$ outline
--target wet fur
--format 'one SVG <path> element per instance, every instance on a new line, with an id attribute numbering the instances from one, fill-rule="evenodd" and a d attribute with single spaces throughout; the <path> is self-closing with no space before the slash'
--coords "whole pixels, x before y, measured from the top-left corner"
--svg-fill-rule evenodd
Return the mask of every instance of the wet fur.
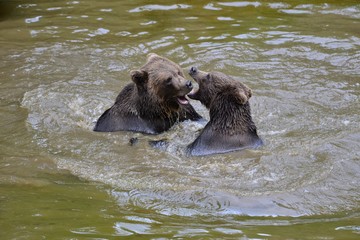
<path id="1" fill-rule="evenodd" d="M 106 132 L 121 131 L 129 131 L 140 132 L 150 134 L 158 134 L 167 130 L 173 126 L 177 121 L 192 120 L 198 120 L 202 118 L 194 109 L 190 104 L 184 105 L 177 103 L 177 94 L 185 95 L 188 91 L 182 71 L 179 66 L 167 59 L 154 54 L 149 54 L 148 61 L 141 69 L 131 71 L 131 77 L 133 82 L 126 85 L 117 97 L 113 106 L 105 111 L 99 118 L 94 128 L 94 131 Z M 165 82 L 169 75 L 171 76 L 172 82 Z"/>
<path id="2" fill-rule="evenodd" d="M 209 109 L 210 120 L 195 141 L 186 147 L 189 155 L 197 156 L 229 152 L 249 148 L 254 148 L 264 144 L 257 134 L 257 130 L 251 116 L 250 104 L 248 100 L 252 94 L 251 89 L 245 85 L 232 79 L 221 73 L 212 73 L 200 72 L 195 68 L 191 69 L 195 71 L 190 71 L 190 75 L 199 83 L 199 91 L 188 97 L 198 100 Z"/>

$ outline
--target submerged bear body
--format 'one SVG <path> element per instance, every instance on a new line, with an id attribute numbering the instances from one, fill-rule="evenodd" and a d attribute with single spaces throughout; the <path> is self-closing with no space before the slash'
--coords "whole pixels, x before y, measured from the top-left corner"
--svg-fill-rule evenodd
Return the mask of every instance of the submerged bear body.
<path id="1" fill-rule="evenodd" d="M 93 131 L 107 132 L 120 131 L 129 131 L 140 132 L 150 134 L 158 134 L 167 130 L 173 126 L 176 122 L 187 120 L 198 120 L 202 118 L 194 109 L 185 96 L 192 90 L 192 85 L 190 81 L 186 80 L 180 67 L 173 62 L 163 57 L 153 54 L 149 54 L 146 64 L 138 70 L 131 71 L 131 77 L 133 82 L 126 85 L 117 97 L 113 106 L 104 112 L 98 119 Z"/>
<path id="2" fill-rule="evenodd" d="M 199 90 L 195 92 L 191 92 L 188 96 L 193 99 L 198 100 L 209 109 L 210 120 L 195 141 L 187 147 L 189 155 L 197 156 L 229 152 L 249 148 L 255 148 L 264 144 L 257 133 L 257 129 L 251 117 L 250 105 L 248 101 L 252 94 L 251 89 L 239 82 L 222 73 L 214 72 L 209 73 L 201 71 L 192 66 L 189 73 L 199 85 Z"/>

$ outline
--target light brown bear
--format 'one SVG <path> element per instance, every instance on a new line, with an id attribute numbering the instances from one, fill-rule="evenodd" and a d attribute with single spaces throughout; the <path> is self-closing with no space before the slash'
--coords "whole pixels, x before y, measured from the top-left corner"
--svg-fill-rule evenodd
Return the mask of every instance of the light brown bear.
<path id="1" fill-rule="evenodd" d="M 129 131 L 140 132 L 148 134 L 158 134 L 167 130 L 177 122 L 189 119 L 194 121 L 202 118 L 194 109 L 190 104 L 186 96 L 193 88 L 191 81 L 185 79 L 182 69 L 175 63 L 164 57 L 152 53 L 148 55 L 146 64 L 139 69 L 131 71 L 130 75 L 133 82 L 126 85 L 117 97 L 113 106 L 104 112 L 97 121 L 93 131 L 107 132 L 118 131 Z"/>
<path id="2" fill-rule="evenodd" d="M 211 154 L 222 153 L 249 148 L 255 148 L 260 146 L 264 143 L 257 134 L 257 129 L 252 119 L 250 110 L 249 99 L 252 94 L 252 90 L 245 85 L 220 72 L 206 72 L 198 70 L 196 67 L 192 67 L 189 72 L 190 76 L 199 84 L 199 90 L 191 92 L 188 96 L 193 99 L 198 100 L 209 109 L 210 120 L 195 141 L 187 146 L 188 155 L 198 156 Z"/>

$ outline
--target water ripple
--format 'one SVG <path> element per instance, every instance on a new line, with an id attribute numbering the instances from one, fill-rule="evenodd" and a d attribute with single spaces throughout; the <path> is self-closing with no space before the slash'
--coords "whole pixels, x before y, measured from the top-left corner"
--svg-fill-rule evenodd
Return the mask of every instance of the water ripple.
<path id="1" fill-rule="evenodd" d="M 246 7 L 250 6 L 257 7 L 261 6 L 261 3 L 260 2 L 256 2 L 240 1 L 236 1 L 234 2 L 218 2 L 218 4 L 222 6 L 233 7 Z"/>
<path id="2" fill-rule="evenodd" d="M 24 31 L 32 34 L 31 43 L 47 43 L 30 45 L 27 52 L 15 53 L 4 59 L 4 72 L 14 69 L 8 76 L 8 80 L 21 79 L 12 89 L 23 92 L 22 106 L 28 110 L 27 127 L 33 135 L 33 141 L 48 152 L 58 167 L 82 178 L 105 183 L 119 190 L 113 194 L 120 205 L 140 207 L 166 215 L 179 215 L 183 216 L 228 214 L 272 216 L 279 215 L 297 216 L 326 213 L 353 208 L 356 204 L 357 165 L 355 161 L 358 135 L 358 103 L 359 39 L 356 33 L 347 30 L 355 29 L 351 19 L 336 16 L 332 19 L 319 11 L 334 11 L 334 5 L 300 5 L 293 7 L 286 4 L 269 4 L 254 2 L 230 2 L 184 5 L 137 5 L 128 1 L 122 9 L 102 3 L 82 11 L 83 3 L 76 3 L 80 10 L 73 12 L 69 9 L 48 10 L 49 5 L 35 7 L 41 9 L 27 18 L 29 23 Z M 250 86 L 254 91 L 251 103 L 254 119 L 266 144 L 262 149 L 201 158 L 189 158 L 183 153 L 187 144 L 194 140 L 203 125 L 185 122 L 157 137 L 127 132 L 107 133 L 95 133 L 91 130 L 98 116 L 113 103 L 117 93 L 130 81 L 129 71 L 142 65 L 146 54 L 155 51 L 179 63 L 185 70 L 194 65 L 208 71 L 221 71 Z M 172 143 L 163 151 L 149 147 L 146 141 L 167 138 Z M 164 21 L 150 11 L 168 11 L 178 16 Z M 291 14 L 282 14 L 281 10 L 309 11 L 313 13 L 300 18 Z M 120 232 L 134 234 L 133 226 L 117 225 Z M 197 110 L 207 118 L 209 113 L 198 102 L 193 102 Z M 129 147 L 128 140 L 133 137 L 140 139 L 138 145 Z M 239 16 L 237 11 L 245 7 L 253 14 Z M 333 24 L 319 31 L 325 20 Z M 303 25 L 313 22 L 315 29 Z M 195 14 L 201 8 L 205 15 Z M 325 16 L 324 20 L 317 21 L 319 15 Z M 5 96 L 14 95 L 10 90 Z"/>
<path id="3" fill-rule="evenodd" d="M 157 11 L 161 10 L 162 11 L 182 9 L 186 9 L 191 8 L 191 5 L 183 4 L 164 5 L 163 5 L 151 4 L 152 5 L 147 5 L 139 7 L 129 10 L 130 13 L 136 13 L 146 11 Z"/>

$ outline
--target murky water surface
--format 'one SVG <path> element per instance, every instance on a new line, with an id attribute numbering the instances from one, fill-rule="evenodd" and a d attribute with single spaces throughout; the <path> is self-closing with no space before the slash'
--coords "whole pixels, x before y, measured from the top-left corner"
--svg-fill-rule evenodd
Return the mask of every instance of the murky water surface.
<path id="1" fill-rule="evenodd" d="M 112 239 L 118 236 L 130 236 L 157 239 L 179 238 L 260 239 L 358 239 L 360 235 L 360 117 L 359 113 L 360 83 L 360 5 L 357 1 L 292 1 L 131 1 L 0 1 L 0 71 L 1 75 L 0 96 L 1 149 L 0 154 L 0 239 Z M 189 67 L 196 66 L 206 71 L 216 70 L 230 75 L 251 87 L 254 93 L 250 102 L 255 123 L 266 145 L 259 149 L 212 156 L 187 158 L 183 148 L 195 139 L 204 124 L 185 121 L 158 137 L 129 132 L 97 133 L 92 131 L 95 121 L 113 102 L 119 91 L 130 81 L 129 70 L 141 67 L 150 51 L 165 56 L 180 64 L 186 72 Z M 146 141 L 169 138 L 172 144 L 164 151 L 151 148 Z M 192 101 L 197 111 L 207 118 L 207 111 L 200 103 Z M 137 137 L 140 143 L 131 147 L 128 142 L 131 137 Z"/>

